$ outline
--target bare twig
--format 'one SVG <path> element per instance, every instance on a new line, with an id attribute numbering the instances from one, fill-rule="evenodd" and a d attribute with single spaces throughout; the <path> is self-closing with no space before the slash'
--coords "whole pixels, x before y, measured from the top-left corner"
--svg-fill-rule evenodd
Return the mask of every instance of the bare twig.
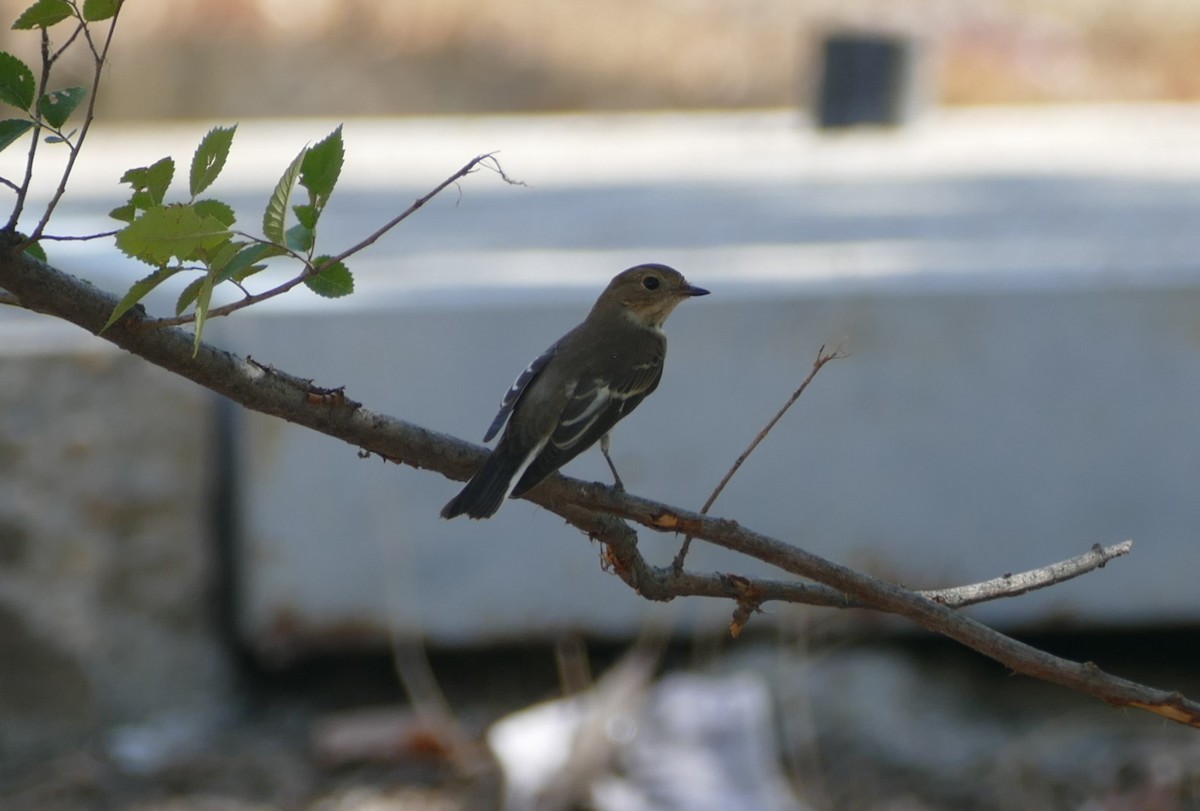
<path id="1" fill-rule="evenodd" d="M 1003 597 L 1013 597 L 1063 582 L 1103 567 L 1111 560 L 1129 554 L 1132 550 L 1133 540 L 1126 540 L 1120 543 L 1106 547 L 1096 544 L 1088 552 L 1060 562 L 1017 574 L 1006 574 L 990 580 L 974 584 L 938 590 L 925 590 L 920 593 L 930 599 L 947 606 L 959 608 Z"/>
<path id="2" fill-rule="evenodd" d="M 306 264 L 305 269 L 298 275 L 268 290 L 245 297 L 235 302 L 208 310 L 206 318 L 225 316 L 250 306 L 286 293 L 319 273 L 327 267 L 342 261 L 373 244 L 448 187 L 483 166 L 494 169 L 506 182 L 516 185 L 520 183 L 510 179 L 503 171 L 491 152 L 474 158 L 427 193 L 413 202 L 409 207 L 359 242 L 319 265 Z M 140 323 L 142 327 L 159 328 L 178 326 L 195 322 L 194 313 L 179 316 L 154 319 Z M 294 258 L 305 262 L 304 256 L 288 251 Z M 266 242 L 260 238 L 244 233 L 247 238 L 260 242 Z"/>
<path id="3" fill-rule="evenodd" d="M 646 599 L 666 601 L 683 596 L 725 598 L 759 607 L 770 601 L 832 608 L 865 608 L 869 606 L 833 588 L 821 584 L 719 573 L 677 572 L 671 567 L 652 566 L 643 558 L 635 545 L 617 543 L 609 546 L 606 560 L 608 567 Z M 1057 563 L 975 584 L 914 592 L 947 607 L 957 609 L 992 600 L 1014 597 L 1086 574 L 1104 566 L 1108 561 L 1131 553 L 1132 540 L 1105 547 L 1096 546 L 1088 552 Z"/>
<path id="4" fill-rule="evenodd" d="M 81 33 L 86 33 L 87 27 L 81 20 L 76 26 L 74 30 L 53 53 L 49 55 L 49 62 L 51 66 L 69 49 Z M 94 59 L 98 56 L 97 52 L 94 45 L 89 36 L 87 40 Z"/>
<path id="5" fill-rule="evenodd" d="M 735 461 L 714 489 L 700 510 L 700 514 L 706 515 L 732 478 L 758 446 L 786 413 L 802 395 L 819 371 L 830 361 L 844 357 L 839 347 L 828 353 L 823 344 L 819 349 L 815 360 L 809 373 L 785 403 L 759 432 L 744 451 Z M 692 536 L 686 534 L 679 550 L 673 561 L 672 570 L 677 573 L 682 571 L 689 549 Z"/>
<path id="6" fill-rule="evenodd" d="M 70 241 L 88 241 L 97 239 L 113 237 L 121 232 L 119 228 L 114 230 L 87 235 L 62 235 L 42 234 L 40 238 L 43 241 L 57 241 L 61 242 Z"/>

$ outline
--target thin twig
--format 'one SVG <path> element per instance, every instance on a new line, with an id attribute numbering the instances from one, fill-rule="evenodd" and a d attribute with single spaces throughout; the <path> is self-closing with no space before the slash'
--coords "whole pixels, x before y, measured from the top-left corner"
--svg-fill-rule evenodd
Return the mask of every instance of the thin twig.
<path id="1" fill-rule="evenodd" d="M 4 231 L 15 231 L 29 193 L 41 134 L 40 113 L 35 102 L 33 117 L 34 125 L 30 132 L 30 144 L 26 159 L 24 176 L 16 191 L 16 199 Z M 36 95 L 40 99 L 48 86 L 50 72 L 53 61 L 49 51 L 49 34 L 47 28 L 41 28 L 41 68 Z"/>
<path id="2" fill-rule="evenodd" d="M 609 564 L 616 573 L 646 599 L 664 601 L 683 596 L 693 596 L 748 601 L 756 608 L 768 602 L 839 608 L 868 608 L 868 605 L 826 585 L 773 578 L 690 571 L 676 573 L 669 567 L 653 566 L 643 558 L 635 544 L 610 545 Z M 980 583 L 942 589 L 921 590 L 914 592 L 947 607 L 957 609 L 985 602 L 1015 597 L 1087 574 L 1132 551 L 1132 541 L 1128 540 L 1108 547 L 1095 546 L 1087 552 L 1062 561 L 1016 574 L 1009 574 Z"/>
<path id="3" fill-rule="evenodd" d="M 710 495 L 698 513 L 706 515 L 729 482 L 753 452 L 786 413 L 802 395 L 817 374 L 828 362 L 845 357 L 839 347 L 827 353 L 824 343 L 819 349 L 815 360 L 809 373 L 780 409 L 756 436 L 728 470 Z M 691 534 L 685 536 L 680 549 L 672 563 L 672 570 L 678 573 L 682 571 L 692 538 Z"/>
<path id="4" fill-rule="evenodd" d="M 55 241 L 59 242 L 72 241 L 87 241 L 96 239 L 113 237 L 120 233 L 120 229 L 108 231 L 87 235 L 60 235 L 44 234 L 39 238 L 44 241 Z"/>
<path id="5" fill-rule="evenodd" d="M 306 264 L 305 269 L 298 275 L 268 290 L 242 298 L 236 302 L 210 309 L 205 316 L 209 319 L 227 315 L 263 301 L 282 295 L 318 274 L 328 266 L 340 262 L 371 245 L 413 214 L 446 188 L 485 165 L 495 171 L 507 182 L 514 185 L 524 185 L 517 181 L 511 180 L 503 171 L 491 152 L 474 158 L 426 194 L 416 200 L 405 210 L 359 242 L 319 265 Z M 195 313 L 173 317 L 160 318 L 139 322 L 139 328 L 160 328 L 183 325 L 195 322 Z M 271 245 L 261 238 L 243 234 L 253 240 Z M 305 261 L 301 255 L 289 251 L 294 258 Z"/>
<path id="6" fill-rule="evenodd" d="M 1132 550 L 1133 540 L 1126 541 L 1106 547 L 1096 544 L 1087 552 L 1069 559 L 1028 571 L 1014 574 L 1010 573 L 983 582 L 945 589 L 923 590 L 919 593 L 934 601 L 953 608 L 960 608 L 999 598 L 1013 597 L 1063 582 L 1103 567 L 1111 560 L 1129 554 Z"/>
<path id="7" fill-rule="evenodd" d="M 26 244 L 35 242 L 40 238 L 54 211 L 64 194 L 74 166 L 95 116 L 95 107 L 106 59 L 115 34 L 119 15 L 125 4 L 119 3 L 109 22 L 109 27 L 102 47 L 98 53 L 90 33 L 85 26 L 84 35 L 92 49 L 95 60 L 95 67 L 85 115 L 75 143 L 65 142 L 69 149 L 69 155 L 58 185 L 39 221 L 27 239 Z M 12 221 L 10 227 L 15 227 L 15 221 Z"/>
<path id="8" fill-rule="evenodd" d="M 495 152 L 478 155 L 427 194 L 418 199 L 403 212 L 392 219 L 363 240 L 333 257 L 332 262 L 340 262 L 371 245 L 422 207 L 443 190 L 460 179 L 476 171 L 481 167 L 493 169 L 509 185 L 525 185 L 508 177 L 495 157 Z"/>
<path id="9" fill-rule="evenodd" d="M 80 33 L 86 33 L 86 24 L 81 20 L 72 33 L 49 57 L 49 62 L 51 66 L 66 52 L 78 37 Z M 88 37 L 89 46 L 92 51 L 94 59 L 97 56 L 94 45 Z"/>

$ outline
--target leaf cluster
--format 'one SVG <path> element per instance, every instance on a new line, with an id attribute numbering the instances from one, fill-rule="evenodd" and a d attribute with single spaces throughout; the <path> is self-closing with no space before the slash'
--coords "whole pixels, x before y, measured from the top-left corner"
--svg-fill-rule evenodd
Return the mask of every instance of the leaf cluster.
<path id="1" fill-rule="evenodd" d="M 71 115 L 87 97 L 87 89 L 79 86 L 51 90 L 39 89 L 33 70 L 22 60 L 8 52 L 0 52 L 0 102 L 17 110 L 19 115 L 0 120 L 0 150 L 6 149 L 32 129 L 48 129 L 46 140 L 52 143 L 70 142 L 70 136 L 61 130 Z M 86 0 L 82 4 L 69 0 L 38 0 L 20 14 L 11 27 L 16 30 L 41 30 L 46 37 L 46 30 L 65 21 L 73 21 L 82 28 L 88 24 L 114 18 L 123 0 Z"/>
<path id="2" fill-rule="evenodd" d="M 175 309 L 177 317 L 192 308 L 197 348 L 200 344 L 214 288 L 226 283 L 238 286 L 267 267 L 266 260 L 287 255 L 305 264 L 298 278 L 314 292 L 325 297 L 345 296 L 353 291 L 353 278 L 343 263 L 332 257 L 314 255 L 319 220 L 338 181 L 345 156 L 340 126 L 319 143 L 304 147 L 283 173 L 268 200 L 262 219 L 262 237 L 253 236 L 234 229 L 236 218 L 233 209 L 221 200 L 201 196 L 216 180 L 227 162 L 237 127 L 215 127 L 206 134 L 193 154 L 188 173 L 188 199 L 170 203 L 166 198 L 177 169 L 174 159 L 167 156 L 148 166 L 129 169 L 120 179 L 133 189 L 127 203 L 111 211 L 110 216 L 126 224 L 116 235 L 116 244 L 126 255 L 155 267 L 152 272 L 134 284 L 117 305 L 105 326 L 110 326 L 165 280 L 185 271 L 199 273 L 179 294 Z M 301 201 L 296 201 L 298 187 L 306 192 Z"/>

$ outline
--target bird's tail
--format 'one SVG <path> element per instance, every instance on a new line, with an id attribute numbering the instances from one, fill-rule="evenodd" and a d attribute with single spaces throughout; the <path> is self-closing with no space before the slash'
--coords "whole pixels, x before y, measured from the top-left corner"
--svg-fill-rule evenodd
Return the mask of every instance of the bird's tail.
<path id="1" fill-rule="evenodd" d="M 511 490 L 511 483 L 516 473 L 520 470 L 522 459 L 511 459 L 501 444 L 490 456 L 460 492 L 443 507 L 440 517 L 448 519 L 464 514 L 473 519 L 487 518 L 495 514 Z"/>

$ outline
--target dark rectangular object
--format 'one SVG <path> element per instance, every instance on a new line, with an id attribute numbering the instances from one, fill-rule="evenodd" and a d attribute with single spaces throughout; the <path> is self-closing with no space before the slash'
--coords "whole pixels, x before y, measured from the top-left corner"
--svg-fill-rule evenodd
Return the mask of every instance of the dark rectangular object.
<path id="1" fill-rule="evenodd" d="M 823 128 L 846 127 L 858 125 L 894 125 L 902 123 L 905 117 L 908 86 L 911 73 L 911 47 L 899 37 L 859 34 L 838 34 L 827 38 L 823 46 L 817 117 L 818 125 Z"/>

